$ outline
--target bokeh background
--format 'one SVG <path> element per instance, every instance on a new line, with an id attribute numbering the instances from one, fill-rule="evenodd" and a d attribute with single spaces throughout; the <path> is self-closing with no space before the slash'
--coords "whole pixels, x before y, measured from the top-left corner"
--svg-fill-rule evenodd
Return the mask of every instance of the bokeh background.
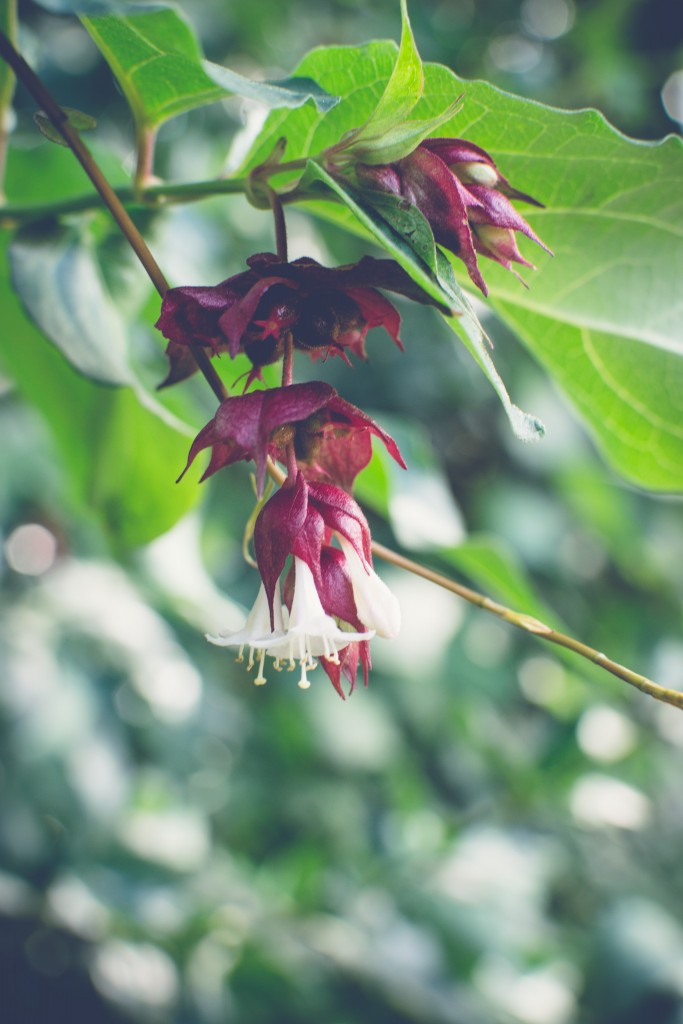
<path id="1" fill-rule="evenodd" d="M 2 612 L 0 692 L 0 1014 L 3 1021 L 330 1024 L 683 1024 L 683 713 L 661 705 L 411 576 L 385 572 L 402 603 L 405 625 L 399 641 L 374 644 L 371 686 L 342 703 L 323 677 L 304 695 L 285 677 L 255 689 L 230 653 L 205 644 L 204 631 L 237 627 L 257 588 L 254 572 L 242 561 L 241 532 L 251 508 L 247 469 L 235 466 L 201 487 L 201 503 L 169 533 L 144 548 L 123 549 L 71 489 L 69 469 L 36 410 L 3 378 L 0 396 L 0 608 Z M 403 308 L 407 351 L 402 356 L 379 331 L 369 337 L 370 365 L 358 371 L 328 362 L 323 375 L 396 435 L 414 469 L 384 518 L 372 515 L 374 535 L 440 565 L 433 548 L 476 542 L 496 548 L 572 634 L 669 686 L 683 687 L 683 533 L 679 500 L 636 492 L 607 468 L 573 412 L 515 339 L 489 320 L 499 369 L 518 402 L 544 419 L 549 434 L 540 446 L 515 441 L 488 383 L 428 310 Z M 649 140 L 679 129 L 683 118 L 683 4 L 671 0 L 424 0 L 410 12 L 422 57 L 558 107 L 597 106 L 624 133 Z M 399 36 L 396 0 L 228 4 L 197 0 L 183 5 L 211 58 L 250 75 L 282 76 L 311 46 Z M 133 159 L 130 117 L 108 71 L 76 19 L 22 4 L 22 48 L 63 103 L 98 116 L 99 146 L 125 170 Z M 240 269 L 247 254 L 273 247 L 268 218 L 230 197 L 187 207 L 149 226 L 160 262 L 174 283 L 219 280 Z M 160 133 L 159 173 L 190 181 L 219 173 L 255 111 L 235 100 L 176 119 Z M 293 211 L 290 224 L 292 253 L 343 263 L 360 255 L 354 241 Z M 22 159 L 41 160 L 30 125 L 31 102 L 19 91 L 16 142 Z M 162 364 L 151 299 L 138 330 L 154 373 Z M 198 410 L 213 414 L 201 383 L 189 386 Z"/>

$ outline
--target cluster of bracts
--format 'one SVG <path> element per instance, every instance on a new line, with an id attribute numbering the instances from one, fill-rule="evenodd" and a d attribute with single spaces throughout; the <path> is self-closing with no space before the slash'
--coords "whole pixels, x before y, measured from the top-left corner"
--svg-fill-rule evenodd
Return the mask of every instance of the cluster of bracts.
<path id="1" fill-rule="evenodd" d="M 370 531 L 365 516 L 351 494 L 355 478 L 371 459 L 371 436 L 378 437 L 398 464 L 406 468 L 395 442 L 372 419 L 323 382 L 291 383 L 291 363 L 294 352 L 305 352 L 313 361 L 333 356 L 366 358 L 366 334 L 382 325 L 400 348 L 400 316 L 382 291 L 393 292 L 423 303 L 431 300 L 394 261 L 365 257 L 356 264 L 330 269 L 307 257 L 290 262 L 265 252 L 249 258 L 248 269 L 214 286 L 182 286 L 166 292 L 157 326 L 168 340 L 169 385 L 185 378 L 197 369 L 193 354 L 199 346 L 211 356 L 246 354 L 251 365 L 242 394 L 227 398 L 191 445 L 188 466 L 202 449 L 212 449 L 204 478 L 241 459 L 255 462 L 257 495 L 262 498 L 268 466 L 280 462 L 287 470 L 283 485 L 264 503 L 255 522 L 253 544 L 262 585 L 243 630 L 208 639 L 216 644 L 249 649 L 249 668 L 256 666 L 255 684 L 265 683 L 265 658 L 272 659 L 274 669 L 298 669 L 300 688 L 309 687 L 308 673 L 319 663 L 343 698 L 342 678 L 354 688 L 360 665 L 367 685 L 372 636 L 394 637 L 400 628 L 400 609 L 394 596 L 373 569 Z M 538 205 L 534 199 L 513 189 L 484 150 L 461 139 L 428 139 L 403 159 L 388 165 L 355 164 L 353 185 L 370 199 L 373 191 L 393 194 L 416 206 L 430 224 L 436 241 L 463 261 L 474 284 L 487 294 L 476 256 L 482 255 L 511 270 L 514 263 L 532 266 L 520 255 L 515 236 L 519 231 L 545 248 L 509 200 L 513 198 Z M 281 360 L 284 368 L 282 387 L 248 389 L 262 378 L 262 367 Z"/>

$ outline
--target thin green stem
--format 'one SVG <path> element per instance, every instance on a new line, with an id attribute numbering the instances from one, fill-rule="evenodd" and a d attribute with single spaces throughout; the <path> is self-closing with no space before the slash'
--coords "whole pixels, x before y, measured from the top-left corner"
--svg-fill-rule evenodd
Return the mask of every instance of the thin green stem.
<path id="1" fill-rule="evenodd" d="M 122 204 L 147 207 L 163 204 L 193 202 L 216 195 L 233 194 L 244 194 L 247 179 L 236 179 L 212 180 L 190 183 L 160 183 L 146 186 L 139 191 L 129 185 L 112 190 Z M 8 203 L 0 206 L 0 227 L 16 227 L 24 223 L 97 209 L 101 204 L 101 198 L 93 192 L 79 196 L 47 203 L 29 204 Z"/>
<path id="2" fill-rule="evenodd" d="M 197 182 L 178 183 L 164 182 L 143 184 L 142 188 L 123 186 L 112 190 L 121 203 L 128 205 L 151 206 L 192 202 L 219 195 L 244 194 L 248 191 L 248 178 L 209 179 Z M 100 205 L 100 197 L 92 192 L 78 196 L 38 204 L 6 203 L 0 206 L 0 227 L 15 227 L 34 221 L 97 209 Z M 293 161 L 286 168 L 291 169 L 293 165 L 305 165 L 306 161 Z"/>
<path id="3" fill-rule="evenodd" d="M 484 595 L 401 555 L 373 541 L 372 548 L 374 554 L 388 562 L 432 582 L 521 629 L 552 643 L 570 650 L 657 700 L 683 709 L 683 692 L 664 687 L 620 664 L 587 645 L 552 628 L 533 617 L 513 610 L 492 600 Z"/>

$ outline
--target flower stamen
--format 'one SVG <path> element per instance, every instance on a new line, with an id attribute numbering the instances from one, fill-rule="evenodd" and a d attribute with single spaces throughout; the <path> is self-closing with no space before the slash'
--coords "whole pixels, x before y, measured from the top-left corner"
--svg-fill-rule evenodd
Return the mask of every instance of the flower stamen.
<path id="1" fill-rule="evenodd" d="M 264 674 L 264 663 L 267 650 L 263 649 L 260 652 L 258 675 L 253 679 L 254 685 L 262 685 L 266 684 L 267 680 Z"/>

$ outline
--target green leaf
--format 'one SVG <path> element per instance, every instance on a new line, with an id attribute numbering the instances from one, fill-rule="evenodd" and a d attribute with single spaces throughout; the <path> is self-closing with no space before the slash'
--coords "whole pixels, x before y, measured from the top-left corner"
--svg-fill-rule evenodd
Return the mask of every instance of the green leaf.
<path id="1" fill-rule="evenodd" d="M 202 65 L 203 56 L 198 42 L 189 24 L 179 12 L 169 7 L 161 7 L 153 11 L 126 16 L 106 15 L 82 18 L 83 23 L 110 66 L 126 97 L 138 124 L 147 128 L 154 128 L 170 118 L 196 107 L 223 98 L 227 93 L 207 75 Z"/>
<path id="2" fill-rule="evenodd" d="M 609 463 L 633 483 L 655 490 L 676 491 L 683 489 L 683 360 L 678 355 L 607 333 L 581 328 L 505 303 L 496 303 L 499 313 L 528 346 L 574 404 L 585 420 L 598 446 Z"/>
<path id="3" fill-rule="evenodd" d="M 199 488 L 191 481 L 178 485 L 175 481 L 186 459 L 189 438 L 173 430 L 154 412 L 145 407 L 132 389 L 122 388 L 102 396 L 93 414 L 96 440 L 96 456 L 93 460 L 88 483 L 88 498 L 103 520 L 116 543 L 128 547 L 148 542 L 167 530 L 200 499 Z"/>
<path id="4" fill-rule="evenodd" d="M 133 389 L 99 386 L 75 371 L 53 345 L 49 344 L 25 315 L 7 277 L 5 258 L 0 266 L 0 300 L 3 312 L 3 336 L 0 357 L 3 372 L 14 381 L 25 399 L 39 411 L 56 442 L 71 485 L 72 497 L 101 524 L 115 545 L 125 547 L 145 543 L 169 529 L 198 499 L 198 487 L 173 483 L 186 459 L 189 438 L 143 406 Z"/>
<path id="5" fill-rule="evenodd" d="M 382 140 L 384 136 L 406 120 L 422 95 L 424 80 L 422 62 L 416 47 L 408 15 L 406 0 L 401 0 L 402 31 L 399 52 L 390 78 L 373 112 L 354 136 L 354 144 L 350 149 L 355 149 L 357 144 L 362 142 L 364 149 L 374 140 Z"/>
<path id="6" fill-rule="evenodd" d="M 18 232 L 9 250 L 13 284 L 29 315 L 45 334 L 79 372 L 101 382 L 111 384 L 131 384 L 133 379 L 128 362 L 126 331 L 121 317 L 105 290 L 91 240 L 76 228 L 62 226 L 53 222 L 27 226 Z"/>
<path id="7" fill-rule="evenodd" d="M 43 135 L 50 141 L 68 148 L 68 144 L 44 111 L 40 110 L 33 115 L 34 121 Z M 67 122 L 74 129 L 80 132 L 94 129 L 98 123 L 95 118 L 81 111 L 68 107 L 62 107 L 63 112 L 67 114 Z"/>
<path id="8" fill-rule="evenodd" d="M 308 78 L 292 78 L 279 82 L 254 82 L 228 69 L 204 60 L 200 45 L 192 29 L 179 10 L 164 6 L 127 16 L 107 15 L 82 18 L 83 23 L 112 69 L 127 99 L 138 125 L 146 129 L 154 129 L 167 120 L 191 109 L 214 102 L 235 93 L 253 98 L 273 107 L 298 107 L 312 98 L 320 110 L 327 110 L 336 103 L 336 98 L 328 94 Z"/>
<path id="9" fill-rule="evenodd" d="M 362 47 L 341 47 L 319 48 L 305 57 L 295 70 L 295 75 L 313 78 L 325 91 L 342 98 L 336 107 L 325 114 L 316 110 L 309 105 L 293 111 L 275 111 L 270 114 L 240 173 L 244 173 L 266 160 L 281 136 L 287 136 L 287 159 L 298 159 L 311 155 L 315 155 L 339 142 L 342 136 L 368 119 L 377 106 L 396 62 L 397 48 L 394 42 L 375 42 Z"/>

